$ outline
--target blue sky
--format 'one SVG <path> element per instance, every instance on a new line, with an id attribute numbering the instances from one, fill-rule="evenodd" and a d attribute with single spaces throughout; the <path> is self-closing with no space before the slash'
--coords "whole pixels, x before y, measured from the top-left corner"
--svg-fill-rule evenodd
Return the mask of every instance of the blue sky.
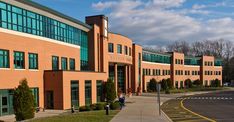
<path id="1" fill-rule="evenodd" d="M 109 17 L 110 31 L 120 33 L 129 37 L 139 44 L 146 46 L 162 46 L 177 40 L 181 40 L 190 42 L 206 40 L 206 39 L 211 40 L 221 39 L 229 40 L 233 42 L 234 38 L 234 0 L 32 0 L 34 1 L 54 9 L 72 17 L 80 20 L 84 22 L 85 16 L 101 14 L 104 14 Z"/>

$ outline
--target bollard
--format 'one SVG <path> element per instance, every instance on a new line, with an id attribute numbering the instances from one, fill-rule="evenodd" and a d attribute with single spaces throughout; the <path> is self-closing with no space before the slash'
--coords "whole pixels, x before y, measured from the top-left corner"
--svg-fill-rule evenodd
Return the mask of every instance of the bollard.
<path id="1" fill-rule="evenodd" d="M 106 115 L 109 115 L 109 104 L 107 104 L 105 108 L 106 110 Z"/>

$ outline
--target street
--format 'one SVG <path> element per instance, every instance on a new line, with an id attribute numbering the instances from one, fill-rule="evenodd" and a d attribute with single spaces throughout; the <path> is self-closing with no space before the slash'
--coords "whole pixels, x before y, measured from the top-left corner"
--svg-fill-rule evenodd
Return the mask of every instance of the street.
<path id="1" fill-rule="evenodd" d="M 191 97 L 190 97 L 183 101 L 184 106 L 188 109 L 196 113 L 206 117 L 214 120 L 218 122 L 233 122 L 234 120 L 234 113 L 233 115 L 234 107 L 234 91 L 226 91 L 222 92 L 214 93 L 210 93 L 199 95 L 195 95 Z"/>

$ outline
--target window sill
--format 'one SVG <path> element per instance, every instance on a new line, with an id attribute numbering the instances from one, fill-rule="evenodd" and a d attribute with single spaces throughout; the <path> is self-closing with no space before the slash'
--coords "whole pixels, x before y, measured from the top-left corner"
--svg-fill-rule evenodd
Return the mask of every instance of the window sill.
<path id="1" fill-rule="evenodd" d="M 22 71 L 27 69 L 13 69 L 15 70 Z"/>
<path id="2" fill-rule="evenodd" d="M 10 70 L 10 68 L 0 68 L 0 70 Z"/>
<path id="3" fill-rule="evenodd" d="M 40 70 L 36 69 L 29 69 L 29 71 L 33 71 L 36 72 Z"/>

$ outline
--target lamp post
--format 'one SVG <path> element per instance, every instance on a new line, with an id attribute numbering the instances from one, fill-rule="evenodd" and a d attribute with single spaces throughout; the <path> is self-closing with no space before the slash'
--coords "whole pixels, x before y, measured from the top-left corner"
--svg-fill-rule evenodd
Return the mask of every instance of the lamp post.
<path id="1" fill-rule="evenodd" d="M 160 100 L 160 96 L 161 84 L 158 82 L 156 84 L 157 93 L 158 101 L 158 105 L 159 109 L 158 107 L 159 112 L 159 116 L 161 116 L 161 111 Z M 158 76 L 155 78 L 158 80 Z"/>

